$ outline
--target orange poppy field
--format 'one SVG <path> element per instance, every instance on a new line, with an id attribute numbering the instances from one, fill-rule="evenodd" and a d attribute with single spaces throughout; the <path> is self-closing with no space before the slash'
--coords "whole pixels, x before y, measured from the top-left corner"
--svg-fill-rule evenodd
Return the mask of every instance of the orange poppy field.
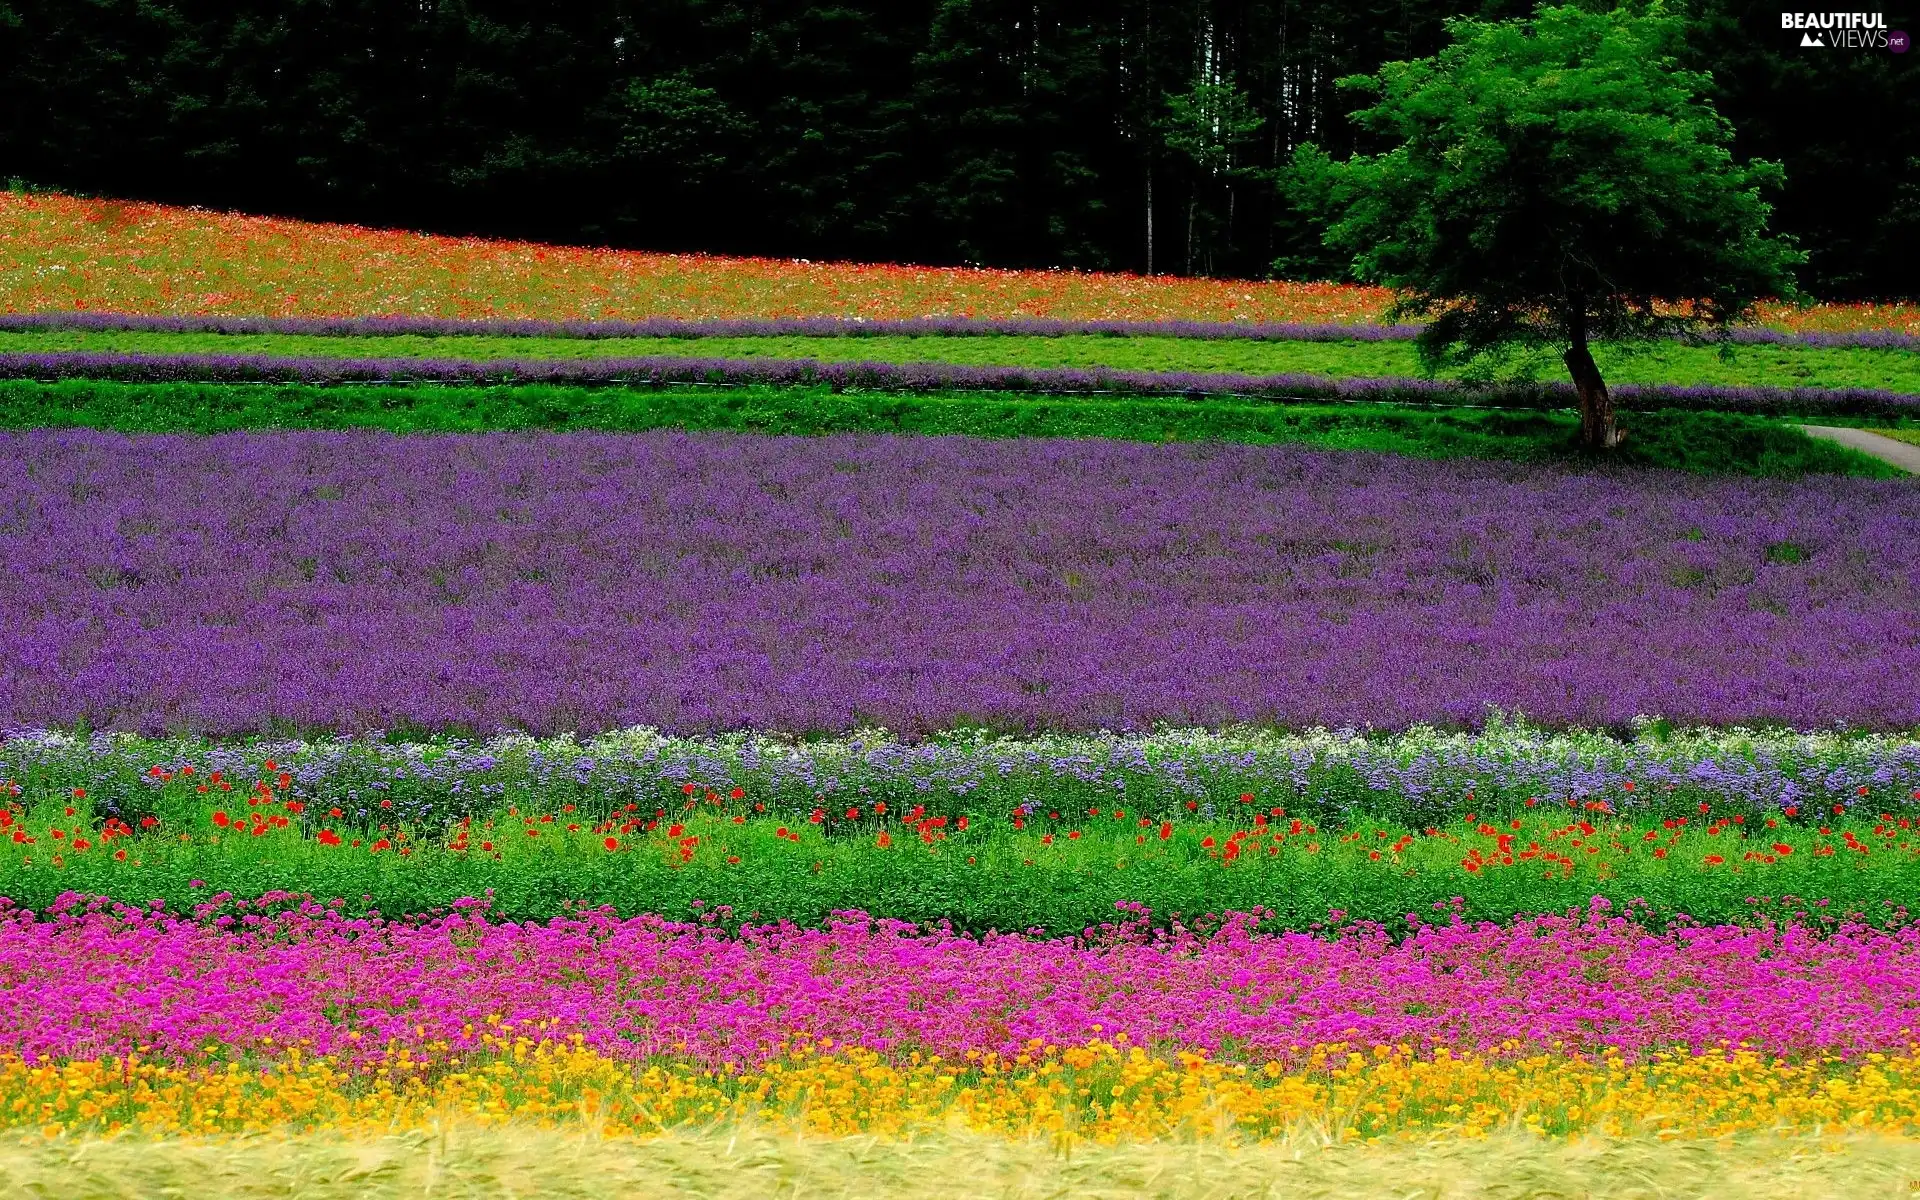
<path id="1" fill-rule="evenodd" d="M 394 316 L 571 320 L 585 319 L 842 317 L 881 320 L 946 317 L 1084 320 L 1369 323 L 1381 320 L 1393 297 L 1386 289 L 1332 283 L 1224 280 L 1071 272 L 817 262 L 555 246 L 316 223 L 141 203 L 0 192 L 0 239 L 10 251 L 0 266 L 0 313 L 77 311 L 137 314 L 305 317 Z M 1804 308 L 1775 303 L 1761 306 L 1761 323 L 1796 332 L 1920 331 L 1920 304 L 1822 304 Z"/>

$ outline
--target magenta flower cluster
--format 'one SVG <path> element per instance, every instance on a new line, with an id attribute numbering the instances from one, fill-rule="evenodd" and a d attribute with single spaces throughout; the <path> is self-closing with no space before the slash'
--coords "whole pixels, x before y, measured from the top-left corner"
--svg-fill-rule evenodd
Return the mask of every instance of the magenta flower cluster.
<path id="1" fill-rule="evenodd" d="M 249 905 L 218 902 L 191 918 L 70 898 L 52 915 L 0 910 L 0 1044 L 32 1056 L 83 1057 L 133 1051 L 191 1060 L 214 1046 L 267 1053 L 291 1043 L 354 1060 L 377 1054 L 390 1043 L 471 1045 L 497 1021 L 526 1036 L 580 1039 L 606 1054 L 631 1059 L 670 1053 L 715 1063 L 765 1061 L 800 1033 L 892 1052 L 1013 1051 L 1033 1037 L 1060 1044 L 1123 1033 L 1137 1043 L 1189 1047 L 1253 1061 L 1288 1061 L 1312 1042 L 1402 1043 L 1421 1048 L 1648 1052 L 1682 1045 L 1703 1053 L 1734 1042 L 1786 1057 L 1905 1049 L 1920 1024 L 1920 927 L 1680 926 L 1661 934 L 1604 909 L 1497 924 L 1460 922 L 1441 911 L 1400 939 L 1375 926 L 1315 934 L 1261 935 L 1237 917 L 1208 932 L 1153 930 L 1130 917 L 1071 941 L 992 934 L 979 939 L 846 914 L 824 930 L 770 925 L 739 930 L 590 911 L 537 924 L 491 923 L 478 904 L 414 923 L 346 919 L 327 906 L 280 896 Z"/>

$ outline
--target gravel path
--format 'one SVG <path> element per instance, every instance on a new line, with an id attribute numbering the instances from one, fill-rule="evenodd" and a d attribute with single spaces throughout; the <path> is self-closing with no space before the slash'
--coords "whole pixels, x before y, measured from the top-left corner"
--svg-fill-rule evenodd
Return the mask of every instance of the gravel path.
<path id="1" fill-rule="evenodd" d="M 1810 436 L 1831 440 L 1865 453 L 1915 474 L 1920 474 L 1920 447 L 1857 428 L 1806 425 L 1801 428 Z"/>

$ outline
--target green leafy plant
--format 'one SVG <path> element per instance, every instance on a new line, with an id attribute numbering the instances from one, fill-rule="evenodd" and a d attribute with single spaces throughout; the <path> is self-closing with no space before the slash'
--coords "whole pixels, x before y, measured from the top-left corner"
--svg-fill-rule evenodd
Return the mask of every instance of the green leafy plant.
<path id="1" fill-rule="evenodd" d="M 1448 22 L 1453 44 L 1432 58 L 1386 64 L 1377 75 L 1340 81 L 1375 97 L 1355 120 L 1392 148 L 1338 164 L 1335 201 L 1340 213 L 1327 241 L 1352 255 L 1355 275 L 1401 292 L 1395 315 L 1429 320 L 1417 344 L 1430 367 L 1523 348 L 1556 345 L 1580 398 L 1584 446 L 1610 451 L 1622 438 L 1612 403 L 1591 349 L 1593 342 L 1726 328 L 1765 296 L 1793 294 L 1791 268 L 1803 258 L 1786 239 L 1769 236 L 1763 191 L 1784 181 L 1777 163 L 1734 161 L 1731 128 L 1709 102 L 1711 78 L 1678 65 L 1685 20 L 1655 2 L 1643 8 L 1542 7 L 1530 20 Z"/>

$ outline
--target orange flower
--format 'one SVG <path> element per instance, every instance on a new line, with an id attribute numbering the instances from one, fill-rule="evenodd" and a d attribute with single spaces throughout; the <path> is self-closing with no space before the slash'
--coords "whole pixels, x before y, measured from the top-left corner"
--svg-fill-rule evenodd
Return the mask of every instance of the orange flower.
<path id="1" fill-rule="evenodd" d="M 1375 321 L 1393 298 L 1385 289 L 1339 285 L 1036 271 L 870 265 L 616 251 L 425 235 L 59 196 L 0 193 L 0 238 L 25 266 L 0 291 L 0 311 L 85 310 L 124 312 L 336 316 L 389 314 L 552 319 L 601 319 L 831 316 L 894 319 L 940 315 L 982 318 L 1048 317 L 1072 320 Z M 116 216 L 110 223 L 95 220 L 110 204 Z"/>

